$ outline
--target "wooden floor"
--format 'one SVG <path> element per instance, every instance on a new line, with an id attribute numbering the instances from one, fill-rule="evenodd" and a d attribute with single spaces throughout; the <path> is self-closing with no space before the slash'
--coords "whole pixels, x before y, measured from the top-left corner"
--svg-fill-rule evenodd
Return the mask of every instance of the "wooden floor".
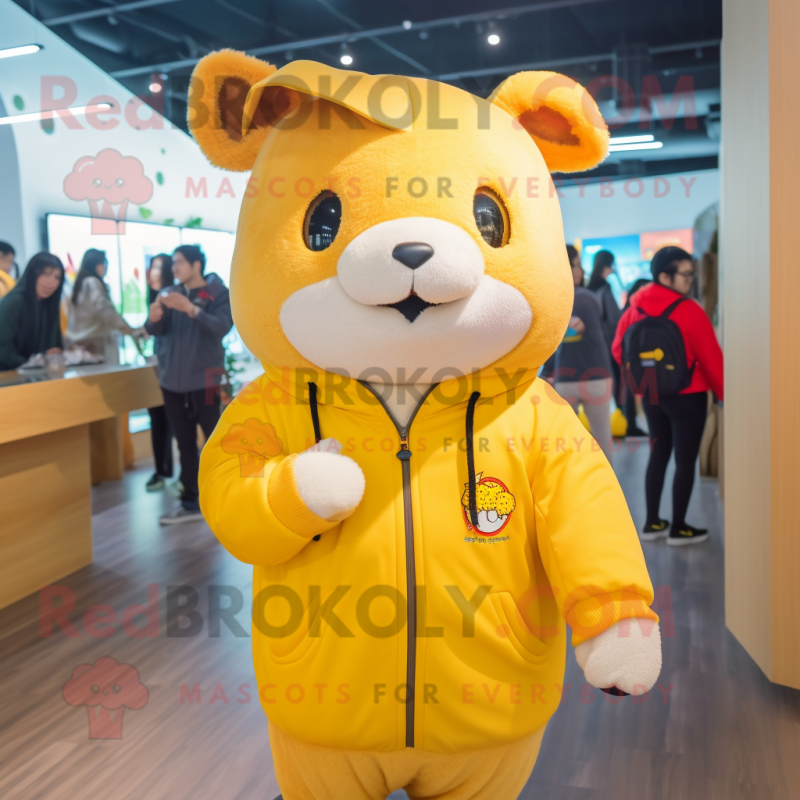
<path id="1" fill-rule="evenodd" d="M 200 592 L 198 609 L 206 618 L 210 585 L 236 586 L 248 597 L 251 570 L 225 553 L 203 523 L 159 529 L 156 516 L 175 501 L 169 495 L 144 493 L 145 471 L 128 473 L 122 483 L 100 485 L 94 492 L 95 563 L 62 581 L 75 594 L 76 639 L 58 631 L 50 638 L 40 636 L 39 597 L 28 598 L 0 612 L 0 797 L 6 800 L 185 800 L 272 800 L 277 794 L 264 716 L 253 692 L 248 703 L 238 686 L 254 682 L 249 638 L 236 638 L 223 626 L 221 636 L 168 637 L 162 616 L 157 637 L 133 638 L 118 630 L 105 640 L 87 636 L 81 618 L 88 607 L 102 602 L 117 610 L 146 600 L 146 583 L 158 583 L 162 606 L 169 586 L 190 585 Z M 800 799 L 800 692 L 771 685 L 723 625 L 723 517 L 715 482 L 701 482 L 694 493 L 688 521 L 712 528 L 710 544 L 670 549 L 663 542 L 644 545 L 654 584 L 671 589 L 675 636 L 664 640 L 664 668 L 660 681 L 669 696 L 657 689 L 640 705 L 625 697 L 614 703 L 599 691 L 588 693 L 572 653 L 569 657 L 566 682 L 573 684 L 547 730 L 538 763 L 521 797 L 528 800 L 788 800 Z M 61 691 L 75 668 L 107 655 L 136 667 L 150 695 L 146 706 L 124 711 L 122 739 L 90 739 L 87 708 L 67 705 Z M 638 453 L 619 452 L 615 463 L 637 524 L 643 521 L 643 476 L 647 445 Z M 201 703 L 181 701 L 181 685 L 200 687 Z M 666 496 L 662 516 L 669 513 Z"/>

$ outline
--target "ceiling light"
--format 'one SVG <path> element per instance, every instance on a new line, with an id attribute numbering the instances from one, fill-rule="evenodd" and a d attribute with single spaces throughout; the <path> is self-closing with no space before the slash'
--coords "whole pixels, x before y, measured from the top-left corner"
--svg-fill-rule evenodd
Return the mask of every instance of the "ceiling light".
<path id="1" fill-rule="evenodd" d="M 348 66 L 352 64 L 354 59 L 353 59 L 352 55 L 346 53 L 341 55 L 340 62 L 344 65 Z"/>
<path id="2" fill-rule="evenodd" d="M 75 107 L 30 113 L 4 117 L 0 117 L 0 125 L 7 125 L 22 122 L 35 121 L 53 118 L 54 114 L 59 111 L 67 111 L 74 115 L 82 115 L 90 112 L 92 113 L 110 110 L 113 106 L 109 103 L 101 103 L 90 106 Z"/>
<path id="3" fill-rule="evenodd" d="M 405 30 L 409 30 L 412 26 L 412 22 L 410 20 L 407 20 L 403 21 L 402 26 Z"/>
<path id="4" fill-rule="evenodd" d="M 663 148 L 663 142 L 640 142 L 642 143 L 634 144 L 610 145 L 609 148 L 609 152 L 619 152 L 643 150 L 654 150 Z"/>
<path id="5" fill-rule="evenodd" d="M 616 137 L 611 137 L 610 142 L 611 145 L 633 144 L 647 142 L 653 142 L 655 138 L 653 134 L 647 134 L 645 135 L 639 135 Z"/>
<path id="6" fill-rule="evenodd" d="M 160 83 L 156 82 L 154 82 L 150 84 L 149 88 L 152 93 L 158 93 L 162 91 L 162 87 Z"/>
<path id="7" fill-rule="evenodd" d="M 0 58 L 7 58 L 35 53 L 44 48 L 37 43 L 9 48 L 0 49 Z"/>
<path id="8" fill-rule="evenodd" d="M 500 44 L 500 36 L 496 33 L 492 33 L 488 35 L 487 40 L 488 44 L 493 46 Z"/>

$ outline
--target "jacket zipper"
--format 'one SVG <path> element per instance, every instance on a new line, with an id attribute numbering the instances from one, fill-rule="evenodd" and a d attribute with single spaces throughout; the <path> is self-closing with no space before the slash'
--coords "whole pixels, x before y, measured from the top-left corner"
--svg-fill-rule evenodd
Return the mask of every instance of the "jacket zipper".
<path id="1" fill-rule="evenodd" d="M 400 438 L 400 450 L 395 454 L 401 462 L 403 492 L 407 586 L 407 666 L 406 689 L 406 730 L 405 747 L 414 747 L 416 643 L 417 623 L 417 600 L 413 516 L 411 493 L 410 459 L 412 454 L 408 444 L 408 438 L 411 426 L 418 411 L 437 384 L 433 384 L 424 394 L 415 408 L 405 426 L 401 426 L 383 399 L 368 383 L 361 381 L 363 385 L 376 397 L 394 425 Z"/>

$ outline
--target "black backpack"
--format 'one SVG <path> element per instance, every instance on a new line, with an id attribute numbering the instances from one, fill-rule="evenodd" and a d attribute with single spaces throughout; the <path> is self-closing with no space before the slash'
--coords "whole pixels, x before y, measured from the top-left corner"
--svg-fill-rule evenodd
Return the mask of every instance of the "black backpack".
<path id="1" fill-rule="evenodd" d="M 641 309 L 637 309 L 646 316 L 631 325 L 623 336 L 623 367 L 630 373 L 636 388 L 647 389 L 649 383 L 651 392 L 654 373 L 657 395 L 676 395 L 690 384 L 695 366 L 688 367 L 683 336 L 678 325 L 669 318 L 672 313 L 686 298 L 682 297 L 671 303 L 659 316 L 650 316 Z"/>

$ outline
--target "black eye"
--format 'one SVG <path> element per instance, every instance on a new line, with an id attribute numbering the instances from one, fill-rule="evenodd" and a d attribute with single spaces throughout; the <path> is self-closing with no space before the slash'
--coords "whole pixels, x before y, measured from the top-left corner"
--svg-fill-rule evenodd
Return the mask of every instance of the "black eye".
<path id="1" fill-rule="evenodd" d="M 112 692 L 115 693 L 120 693 L 121 689 L 120 685 L 116 684 L 115 683 L 112 687 Z"/>
<path id="2" fill-rule="evenodd" d="M 95 684 L 90 687 L 90 691 L 94 694 L 95 694 L 99 693 L 100 689 L 98 685 Z"/>
<path id="3" fill-rule="evenodd" d="M 473 210 L 476 225 L 482 237 L 491 247 L 496 248 L 504 246 L 508 241 L 510 235 L 508 213 L 499 197 L 490 189 L 483 187 L 478 189 L 474 197 Z"/>
<path id="4" fill-rule="evenodd" d="M 332 191 L 323 191 L 311 203 L 306 214 L 304 225 L 304 241 L 307 247 L 313 251 L 324 250 L 332 244 L 338 232 L 340 224 L 342 211 L 340 198 Z"/>

